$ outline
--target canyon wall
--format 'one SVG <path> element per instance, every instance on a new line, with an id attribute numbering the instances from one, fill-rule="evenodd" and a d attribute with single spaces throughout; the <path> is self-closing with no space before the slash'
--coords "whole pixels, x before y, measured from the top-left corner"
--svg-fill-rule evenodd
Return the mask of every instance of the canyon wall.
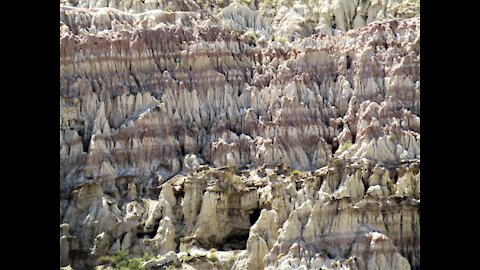
<path id="1" fill-rule="evenodd" d="M 178 264 L 178 268 L 209 269 L 420 269 L 420 26 L 418 1 L 211 1 L 118 1 L 60 1 L 60 264 L 78 269 L 91 269 L 100 263 L 99 258 L 123 250 L 136 257 L 150 254 L 159 257 L 146 263 L 145 268 L 161 269 L 187 255 L 196 259 Z M 216 248 L 218 261 L 201 259 L 210 256 Z"/>

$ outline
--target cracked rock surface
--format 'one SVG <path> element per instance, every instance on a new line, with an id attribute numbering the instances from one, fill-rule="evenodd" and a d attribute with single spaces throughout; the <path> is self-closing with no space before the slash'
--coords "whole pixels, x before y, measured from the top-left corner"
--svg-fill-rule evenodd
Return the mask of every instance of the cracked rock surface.
<path id="1" fill-rule="evenodd" d="M 420 25 L 418 0 L 248 1 L 139 0 L 79 1 L 61 0 L 60 6 L 60 265 L 77 269 L 112 269 L 100 259 L 126 250 L 130 257 L 155 256 L 143 264 L 145 269 L 388 269 L 420 269 Z"/>

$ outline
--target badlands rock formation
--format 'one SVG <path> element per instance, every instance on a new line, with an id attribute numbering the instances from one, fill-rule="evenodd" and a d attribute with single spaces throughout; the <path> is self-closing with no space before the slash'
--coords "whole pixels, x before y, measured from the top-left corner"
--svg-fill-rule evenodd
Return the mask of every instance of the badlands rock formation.
<path id="1" fill-rule="evenodd" d="M 156 256 L 144 264 L 145 269 L 346 269 L 420 269 L 420 26 L 418 1 L 382 0 L 237 1 L 149 0 L 70 1 L 62 0 L 60 7 L 60 264 L 75 269 L 108 269 L 100 259 L 126 250 L 131 257 Z"/>

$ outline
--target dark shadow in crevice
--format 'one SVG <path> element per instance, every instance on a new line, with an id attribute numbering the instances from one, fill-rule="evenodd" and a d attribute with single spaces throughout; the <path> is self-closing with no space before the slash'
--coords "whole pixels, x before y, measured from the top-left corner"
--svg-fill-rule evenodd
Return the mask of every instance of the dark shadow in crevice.
<path id="1" fill-rule="evenodd" d="M 259 217 L 261 212 L 261 209 L 257 208 L 258 209 L 254 209 L 252 213 L 249 215 L 250 221 L 250 223 L 253 227 L 253 224 L 255 224 Z"/>
<path id="2" fill-rule="evenodd" d="M 225 240 L 224 244 L 220 245 L 217 249 L 221 251 L 238 250 L 244 250 L 246 249 L 246 245 L 249 235 L 249 229 L 236 229 L 230 233 L 228 237 Z"/>
<path id="3" fill-rule="evenodd" d="M 148 230 L 147 232 L 143 231 L 138 231 L 137 234 L 137 238 L 141 239 L 145 237 L 147 237 L 149 239 L 153 239 L 155 237 L 160 224 L 159 225 L 160 220 L 157 220 L 153 223 L 156 225 L 154 225 L 152 230 Z"/>

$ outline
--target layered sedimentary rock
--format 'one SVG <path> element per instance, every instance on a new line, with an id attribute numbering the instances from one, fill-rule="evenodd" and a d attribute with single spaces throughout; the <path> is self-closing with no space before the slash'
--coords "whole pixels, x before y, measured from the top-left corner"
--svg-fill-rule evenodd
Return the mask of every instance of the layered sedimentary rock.
<path id="1" fill-rule="evenodd" d="M 186 0 L 165 1 L 155 0 L 83 0 L 61 0 L 61 15 L 68 14 L 71 8 L 80 8 L 84 10 L 93 10 L 100 11 L 95 14 L 84 12 L 77 13 L 74 21 L 64 21 L 64 23 L 74 23 L 76 28 L 92 28 L 87 31 L 106 29 L 120 30 L 114 26 L 133 28 L 142 27 L 150 27 L 147 22 L 151 23 L 156 20 L 155 25 L 161 23 L 172 23 L 171 19 L 175 17 L 183 20 L 186 14 L 204 14 L 212 17 L 208 19 L 220 19 L 222 25 L 239 30 L 249 27 L 258 30 L 265 27 L 275 30 L 277 35 L 293 38 L 301 36 L 305 37 L 314 33 L 334 34 L 351 29 L 362 27 L 374 21 L 396 18 L 411 18 L 419 15 L 420 5 L 418 0 L 309 0 L 303 1 L 281 0 L 254 1 L 250 0 L 219 0 L 215 1 L 207 0 L 202 1 Z M 175 12 L 176 16 L 166 15 L 170 12 Z M 93 24 L 87 24 L 90 19 Z M 99 23 L 103 25 L 99 29 Z M 132 24 L 132 20 L 137 22 Z"/>
<path id="2" fill-rule="evenodd" d="M 417 1 L 327 1 L 287 4 L 282 8 L 280 2 L 203 2 L 179 0 L 175 1 L 60 1 L 60 170 L 61 266 L 72 265 L 74 269 L 88 269 L 99 264 L 98 258 L 124 250 L 132 256 L 147 254 L 162 256 L 145 267 L 153 268 L 180 262 L 202 269 L 214 267 L 223 269 L 420 269 L 420 169 L 420 27 Z M 212 248 L 219 263 L 197 258 L 213 258 Z M 279 11 L 271 14 L 270 5 Z M 183 257 L 198 259 L 186 262 Z"/>
<path id="3" fill-rule="evenodd" d="M 200 248 L 206 250 L 214 248 L 221 251 L 242 250 L 237 256 L 229 255 L 226 260 L 232 260 L 231 269 L 318 269 L 322 267 L 338 269 L 405 269 L 418 268 L 420 261 L 420 233 L 419 229 L 420 181 L 419 162 L 413 161 L 391 169 L 364 159 L 357 161 L 334 159 L 329 165 L 309 173 L 291 174 L 279 166 L 263 166 L 257 169 L 238 171 L 233 167 L 213 168 L 202 166 L 197 171 L 186 176 L 177 175 L 160 186 L 160 194 L 156 200 L 141 198 L 134 192 L 127 191 L 133 186 L 132 182 L 116 183 L 111 188 L 97 184 L 83 184 L 74 194 L 63 218 L 61 242 L 63 263 L 76 262 L 79 268 L 95 265 L 95 258 L 122 250 L 127 250 L 133 255 L 151 254 L 164 255 L 172 251 L 188 252 Z M 94 245 L 86 252 L 82 253 L 82 248 Z M 116 188 L 116 192 L 105 192 Z"/>

